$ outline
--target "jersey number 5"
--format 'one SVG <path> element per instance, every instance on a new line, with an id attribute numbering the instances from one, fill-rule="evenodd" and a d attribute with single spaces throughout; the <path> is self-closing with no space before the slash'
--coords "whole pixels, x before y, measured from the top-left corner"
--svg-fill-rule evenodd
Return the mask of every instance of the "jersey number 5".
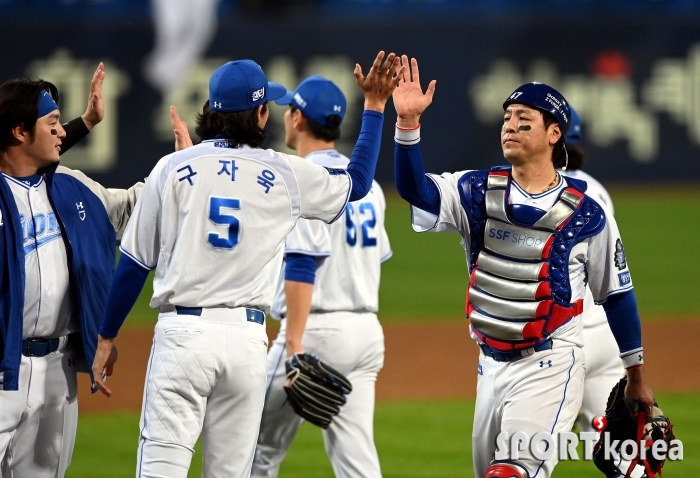
<path id="1" fill-rule="evenodd" d="M 208 233 L 207 242 L 215 248 L 231 249 L 237 245 L 239 240 L 239 220 L 232 214 L 228 212 L 222 211 L 222 209 L 232 209 L 236 210 L 240 209 L 240 200 L 236 198 L 210 197 L 209 204 L 209 211 L 208 216 L 210 221 L 216 225 L 224 225 L 228 226 L 228 234 L 223 236 L 215 232 Z"/>
<path id="2" fill-rule="evenodd" d="M 372 203 L 366 203 L 361 203 L 358 208 L 359 215 L 361 220 L 362 240 L 362 247 L 369 247 L 378 245 L 376 237 L 370 237 L 376 224 L 376 215 L 374 207 Z M 346 207 L 346 235 L 347 241 L 350 246 L 355 246 L 357 242 L 357 223 L 355 220 L 354 204 L 348 203 Z"/>

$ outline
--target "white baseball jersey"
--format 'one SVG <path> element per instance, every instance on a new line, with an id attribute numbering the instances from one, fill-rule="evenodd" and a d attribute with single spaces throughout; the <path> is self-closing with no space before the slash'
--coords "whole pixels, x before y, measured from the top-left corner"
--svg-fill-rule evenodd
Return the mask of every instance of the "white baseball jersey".
<path id="1" fill-rule="evenodd" d="M 604 206 L 609 210 L 610 214 L 614 214 L 614 209 L 611 197 L 603 185 L 590 175 L 580 170 L 566 171 L 558 170 L 559 173 L 572 178 L 582 180 L 587 183 L 587 187 L 586 194 Z M 583 327 L 593 327 L 607 322 L 607 318 L 604 310 L 601 306 L 594 303 L 592 296 L 588 290 L 584 302 L 584 310 L 582 317 Z"/>
<path id="2" fill-rule="evenodd" d="M 310 313 L 320 313 L 341 311 L 374 312 L 378 311 L 378 297 L 381 263 L 391 257 L 390 243 L 384 225 L 386 204 L 383 191 L 375 180 L 368 195 L 361 200 L 348 203 L 345 209 L 344 218 L 330 225 L 317 221 L 301 219 L 287 237 L 285 243 L 285 253 L 299 253 L 323 258 L 317 268 Z M 332 168 L 346 169 L 350 160 L 335 150 L 330 149 L 311 153 L 305 158 L 316 165 Z M 284 292 L 284 269 L 279 281 L 271 315 L 278 320 L 286 315 L 286 298 Z"/>
<path id="3" fill-rule="evenodd" d="M 246 307 L 269 311 L 280 272 L 284 248 L 284 239 L 300 217 L 332 222 L 342 215 L 351 190 L 350 176 L 344 171 L 324 169 L 298 157 L 246 146 L 231 149 L 224 140 L 211 140 L 162 158 L 149 176 L 140 199 L 124 234 L 121 245 L 122 251 L 147 269 L 156 269 L 151 307 L 171 306 L 200 307 L 226 306 L 231 308 Z"/>
<path id="4" fill-rule="evenodd" d="M 568 267 L 572 292 L 571 299 L 572 303 L 586 296 L 586 283 L 596 304 L 604 302 L 609 295 L 629 290 L 633 287 L 623 250 L 619 232 L 613 216 L 602 204 L 606 218 L 605 227 L 595 236 L 582 240 L 573 247 L 570 254 Z M 419 232 L 424 231 L 440 232 L 451 231 L 461 233 L 463 240 L 462 244 L 467 254 L 470 241 L 470 234 L 467 216 L 460 202 L 458 181 L 468 170 L 455 173 L 445 173 L 441 175 L 427 175 L 437 185 L 441 195 L 441 206 L 439 217 L 413 207 L 413 229 Z M 557 187 L 540 194 L 529 194 L 512 180 L 508 197 L 510 204 L 521 204 L 535 207 L 547 211 L 552 208 L 565 184 L 561 180 Z M 582 346 L 580 315 L 553 332 L 552 337 Z M 514 237 L 513 242 L 520 247 L 530 247 L 525 243 L 518 243 Z"/>
<path id="5" fill-rule="evenodd" d="M 30 179 L 20 180 L 3 173 L 12 192 L 18 208 L 22 231 L 25 261 L 25 278 L 23 338 L 38 337 L 56 337 L 79 331 L 78 318 L 73 316 L 74 305 L 69 289 L 69 281 L 67 253 L 59 224 L 48 198 L 45 181 L 42 176 L 36 175 Z"/>

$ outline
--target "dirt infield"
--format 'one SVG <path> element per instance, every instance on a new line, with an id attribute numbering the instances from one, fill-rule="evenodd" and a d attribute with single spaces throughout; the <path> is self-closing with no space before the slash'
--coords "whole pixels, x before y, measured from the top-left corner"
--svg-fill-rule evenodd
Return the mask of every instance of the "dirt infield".
<path id="1" fill-rule="evenodd" d="M 385 366 L 379 376 L 377 387 L 377 400 L 424 399 L 451 399 L 471 397 L 475 394 L 476 383 L 477 347 L 468 334 L 467 321 L 456 324 L 429 324 L 385 325 L 386 349 Z M 700 375 L 684 373 L 684 364 L 693 364 L 697 349 L 695 338 L 700 336 L 700 320 L 686 320 L 643 323 L 643 328 L 647 380 L 654 391 L 700 391 Z M 152 330 L 124 330 L 117 340 L 120 356 L 115 374 L 108 382 L 115 395 L 109 399 L 101 394 L 90 395 L 87 375 L 79 374 L 79 399 L 81 412 L 102 412 L 140 409 L 146 367 L 152 340 Z M 270 338 L 275 338 L 277 328 L 268 327 Z"/>

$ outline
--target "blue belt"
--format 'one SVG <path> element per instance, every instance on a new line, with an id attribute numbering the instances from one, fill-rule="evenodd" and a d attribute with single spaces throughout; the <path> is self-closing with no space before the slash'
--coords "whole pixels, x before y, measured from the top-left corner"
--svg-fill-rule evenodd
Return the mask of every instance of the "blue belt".
<path id="1" fill-rule="evenodd" d="M 22 355 L 29 357 L 43 357 L 58 350 L 60 342 L 59 338 L 29 338 L 23 340 L 22 347 Z"/>
<path id="2" fill-rule="evenodd" d="M 246 313 L 247 321 L 257 323 L 262 325 L 264 324 L 265 314 L 261 311 L 254 309 L 246 308 Z M 186 315 L 201 316 L 202 312 L 202 307 L 189 307 L 175 306 L 178 315 Z"/>
<path id="3" fill-rule="evenodd" d="M 528 356 L 522 354 L 522 350 L 532 350 L 532 353 L 552 349 L 552 340 L 549 339 L 528 349 L 514 350 L 505 352 L 503 351 L 499 351 L 486 344 L 480 344 L 480 347 L 484 355 L 492 358 L 497 361 L 501 361 L 505 362 L 512 361 Z"/>

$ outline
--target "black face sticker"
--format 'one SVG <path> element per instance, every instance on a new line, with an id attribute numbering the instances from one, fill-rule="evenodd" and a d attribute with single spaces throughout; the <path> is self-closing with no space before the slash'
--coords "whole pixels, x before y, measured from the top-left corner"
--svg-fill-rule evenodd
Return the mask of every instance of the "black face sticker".
<path id="1" fill-rule="evenodd" d="M 51 129 L 50 132 L 53 135 L 57 135 L 57 130 L 55 129 Z"/>
<path id="2" fill-rule="evenodd" d="M 519 126 L 519 131 L 529 131 L 531 130 L 531 126 L 529 125 L 521 125 L 523 126 Z"/>
<path id="3" fill-rule="evenodd" d="M 626 258 L 621 239 L 618 238 L 616 242 L 615 249 L 615 256 L 614 260 L 615 262 L 615 266 L 620 270 L 627 269 Z"/>

